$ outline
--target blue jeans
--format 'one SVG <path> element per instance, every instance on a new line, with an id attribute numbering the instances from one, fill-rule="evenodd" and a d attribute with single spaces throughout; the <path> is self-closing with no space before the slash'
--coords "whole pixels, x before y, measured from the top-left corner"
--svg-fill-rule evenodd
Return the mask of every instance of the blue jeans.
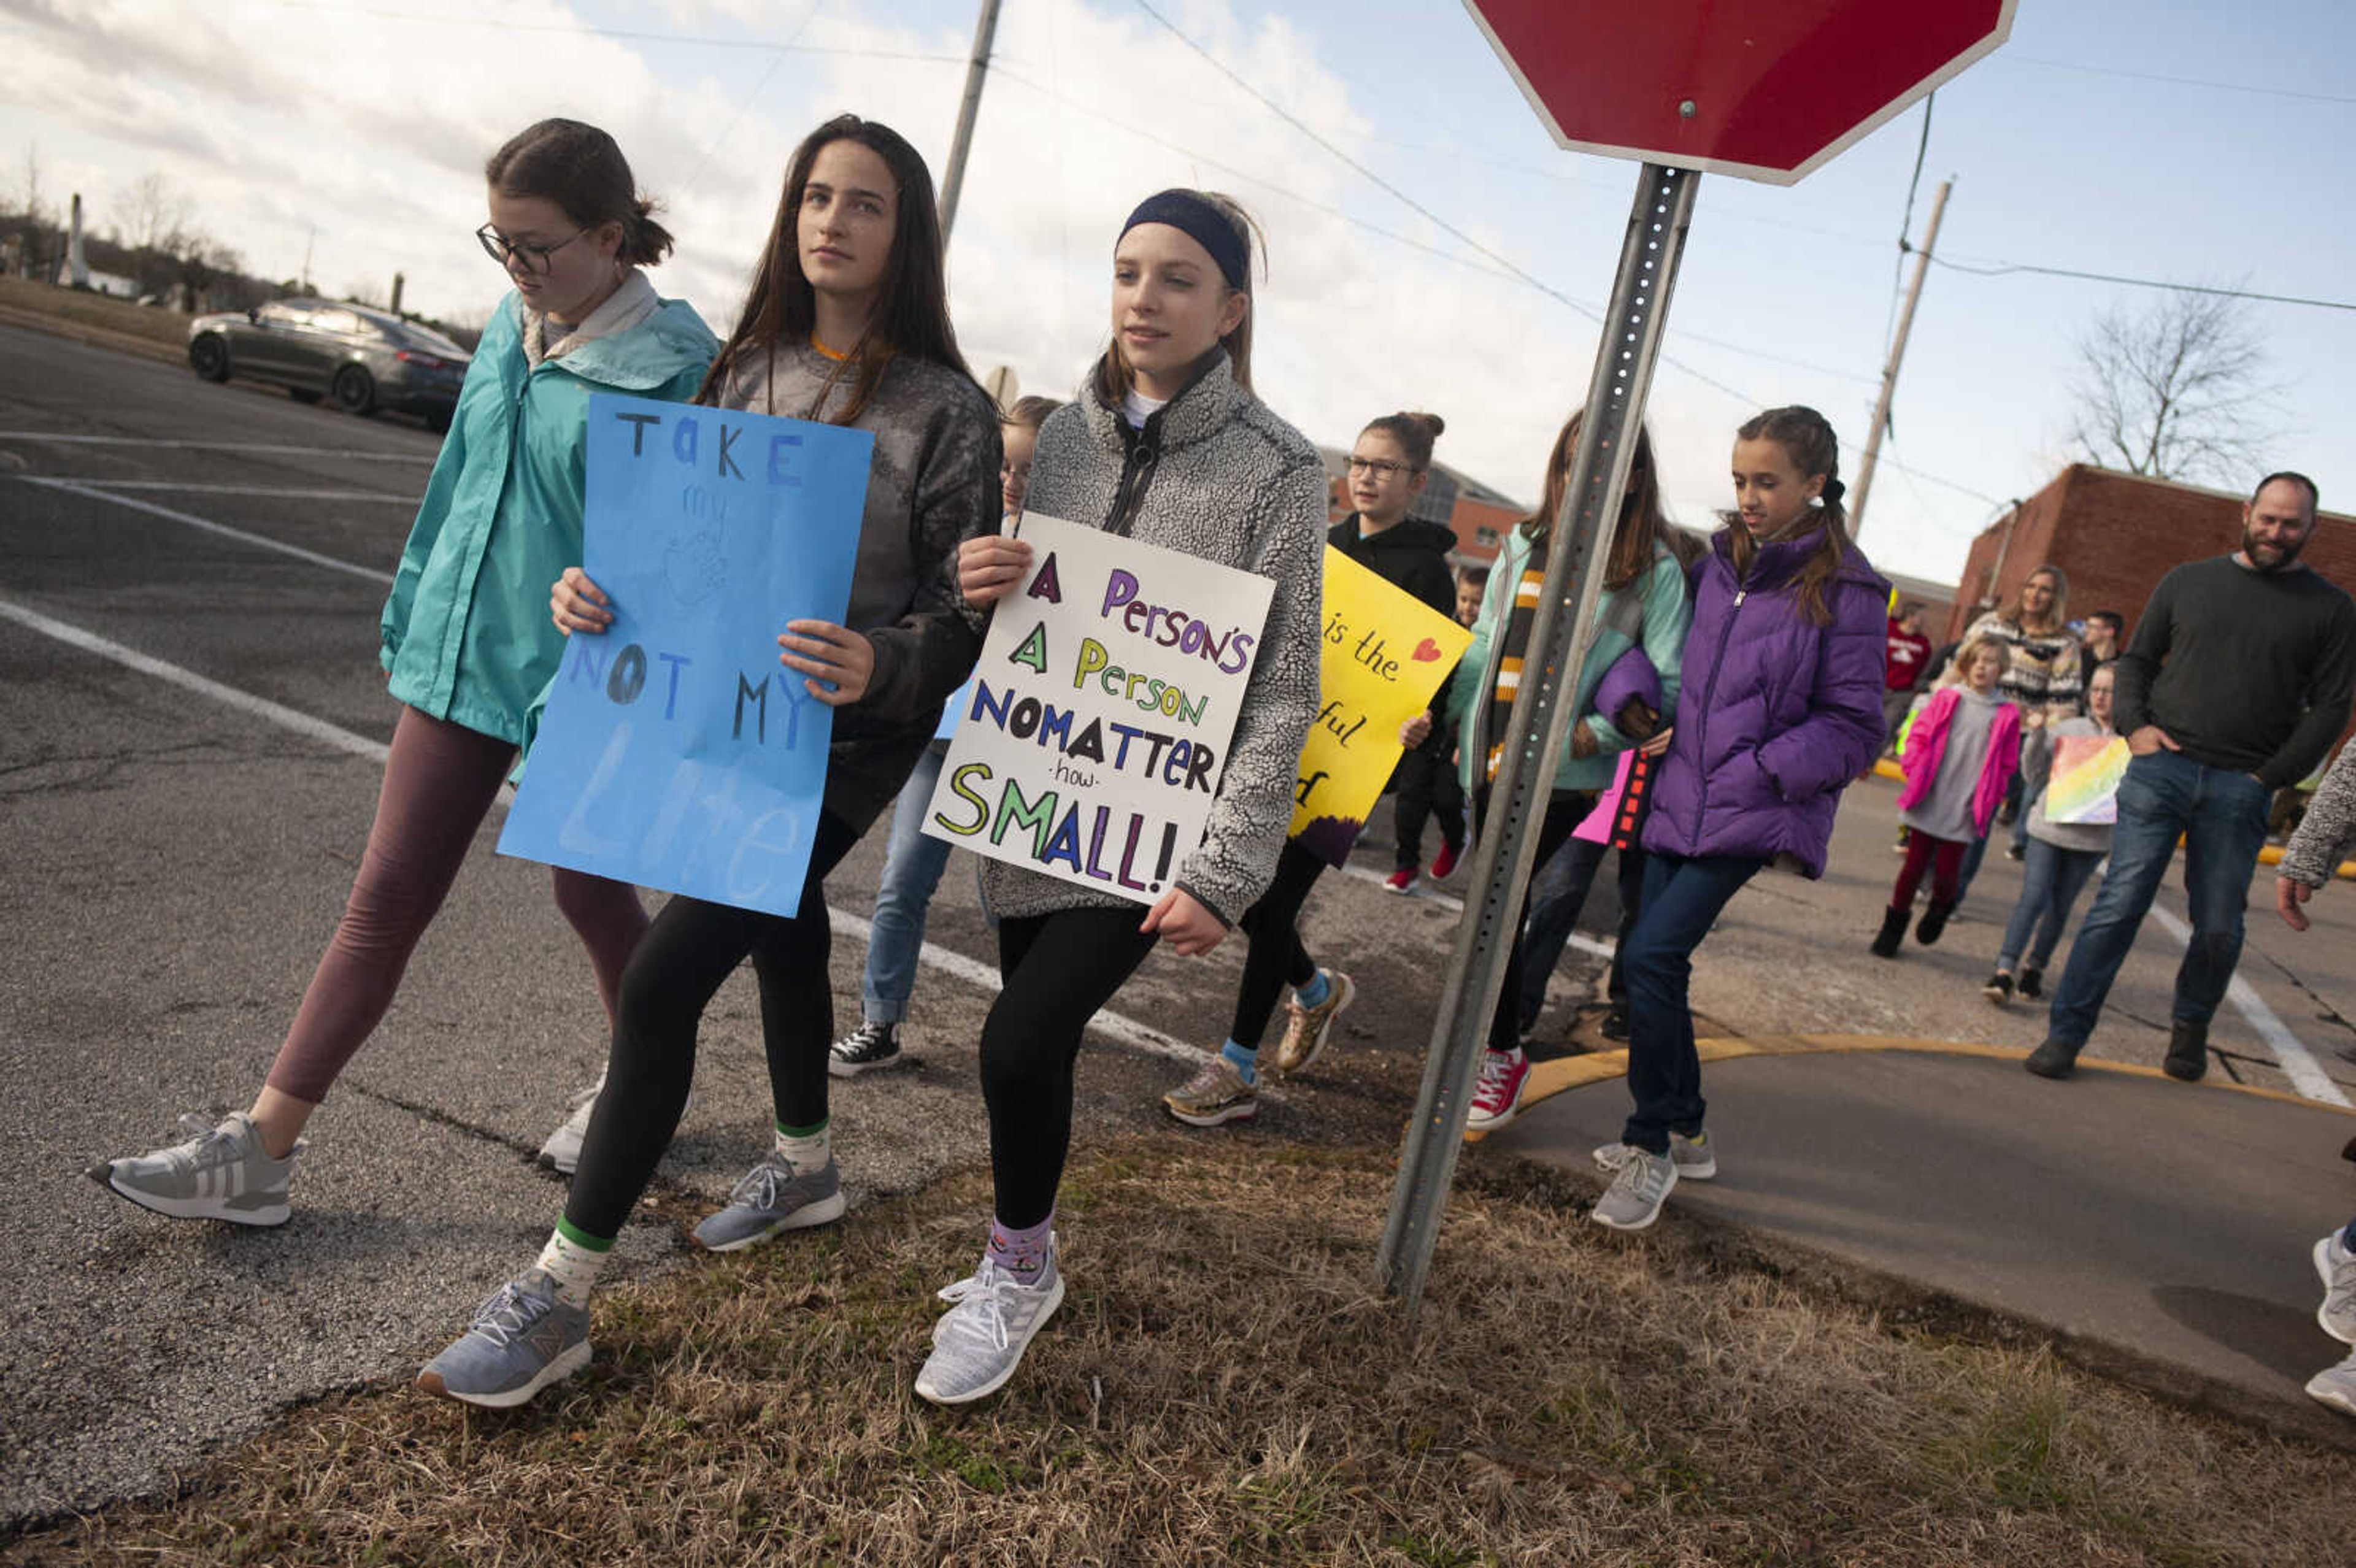
<path id="1" fill-rule="evenodd" d="M 2045 968 L 2067 923 L 2072 908 L 2104 856 L 2103 850 L 2068 850 L 2034 837 L 2028 840 L 2023 889 L 2007 927 L 1997 962 L 1997 970 L 2010 975 L 2026 949 L 2030 970 Z"/>
<path id="2" fill-rule="evenodd" d="M 1573 837 L 1543 867 L 1534 883 L 1531 902 L 1522 934 L 1521 987 L 1517 1003 L 1523 1033 L 1529 1032 L 1544 1010 L 1547 987 L 1579 918 L 1605 855 L 1612 853 L 1607 845 Z M 1618 937 L 1623 944 L 1641 907 L 1644 851 L 1631 849 L 1618 852 L 1617 884 L 1622 909 Z M 1613 1003 L 1623 1003 L 1627 994 L 1620 953 L 1616 947 L 1607 977 L 1607 995 Z"/>
<path id="3" fill-rule="evenodd" d="M 942 765 L 943 752 L 928 746 L 897 798 L 872 920 L 872 931 L 862 983 L 862 1018 L 871 1022 L 897 1023 L 905 1019 L 922 946 L 929 901 L 939 881 L 953 845 L 921 830 Z"/>
<path id="4" fill-rule="evenodd" d="M 1666 1154 L 1670 1131 L 1690 1136 L 1701 1131 L 1706 1106 L 1700 1093 L 1700 1071 L 1688 998 L 1691 956 L 1733 895 L 1767 863 L 1763 859 L 1742 857 L 1683 858 L 1655 852 L 1647 854 L 1641 914 L 1620 951 L 1629 996 L 1630 1042 L 1626 1077 L 1635 1107 L 1623 1130 L 1622 1142 L 1656 1154 Z"/>
<path id="5" fill-rule="evenodd" d="M 2226 994 L 2242 948 L 2246 892 L 2265 833 L 2269 790 L 2251 775 L 2206 766 L 2166 749 L 2131 761 L 2119 789 L 2108 873 L 2077 937 L 2051 1009 L 2050 1036 L 2074 1048 L 2089 1039 L 2114 980 L 2168 871 L 2179 835 L 2184 838 L 2193 937 L 2178 972 L 2171 1019 L 2205 1028 Z"/>

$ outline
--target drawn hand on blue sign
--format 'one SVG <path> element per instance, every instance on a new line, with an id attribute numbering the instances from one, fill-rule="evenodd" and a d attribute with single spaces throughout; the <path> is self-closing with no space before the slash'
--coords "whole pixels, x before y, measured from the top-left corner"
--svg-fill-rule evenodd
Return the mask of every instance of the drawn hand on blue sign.
<path id="1" fill-rule="evenodd" d="M 1225 936 L 1226 928 L 1215 914 L 1183 889 L 1173 887 L 1151 908 L 1140 928 L 1141 933 L 1158 933 L 1174 952 L 1183 956 L 1196 956 L 1212 951 Z"/>
<path id="2" fill-rule="evenodd" d="M 605 607 L 610 601 L 580 567 L 569 567 L 552 588 L 551 608 L 553 624 L 568 635 L 576 631 L 595 635 L 602 634 L 610 626 L 614 615 Z"/>
<path id="3" fill-rule="evenodd" d="M 788 632 L 776 639 L 782 649 L 780 663 L 806 676 L 805 687 L 814 699 L 832 708 L 855 702 L 865 692 L 874 667 L 873 646 L 863 635 L 827 621 L 798 618 L 787 623 Z"/>
<path id="4" fill-rule="evenodd" d="M 959 589 L 968 603 L 978 607 L 989 605 L 1015 591 L 1029 570 L 1033 548 L 1022 539 L 995 535 L 982 535 L 964 540 L 958 549 Z"/>
<path id="5" fill-rule="evenodd" d="M 707 529 L 673 542 L 666 550 L 665 575 L 669 592 L 680 606 L 692 609 L 723 587 L 728 576 L 728 560 L 720 551 L 718 532 Z"/>

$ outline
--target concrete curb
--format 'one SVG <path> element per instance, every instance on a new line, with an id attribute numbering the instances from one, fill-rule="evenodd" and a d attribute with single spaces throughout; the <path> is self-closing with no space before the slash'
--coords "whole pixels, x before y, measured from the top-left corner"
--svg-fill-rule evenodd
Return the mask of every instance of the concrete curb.
<path id="1" fill-rule="evenodd" d="M 1695 1043 L 1704 1063 L 1751 1057 L 1873 1051 L 1933 1053 L 2023 1061 L 2029 1052 L 2015 1048 L 1891 1036 L 1815 1034 L 1703 1038 Z M 1547 1060 L 1532 1064 L 1518 1106 L 1522 1111 L 1558 1093 L 1624 1076 L 1628 1052 L 1623 1049 Z M 2331 1112 L 2356 1119 L 2356 1111 L 2285 1091 L 2205 1079 L 2184 1088 L 2236 1093 Z M 2158 1079 L 2167 1076 L 2159 1068 L 2081 1057 L 2077 1069 Z M 1487 1135 L 1468 1129 L 1466 1142 L 1478 1142 Z"/>

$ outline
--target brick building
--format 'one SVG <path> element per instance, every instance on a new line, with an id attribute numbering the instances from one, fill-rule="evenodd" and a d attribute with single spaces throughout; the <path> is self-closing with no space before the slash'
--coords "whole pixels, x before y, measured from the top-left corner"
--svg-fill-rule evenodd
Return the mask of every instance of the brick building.
<path id="1" fill-rule="evenodd" d="M 2024 579 L 2042 564 L 2058 566 L 2070 581 L 2069 613 L 2073 620 L 2093 610 L 2115 609 L 2126 618 L 2128 635 L 2161 576 L 2177 565 L 2238 549 L 2245 496 L 2074 464 L 1976 537 L 1966 560 L 1944 635 L 1952 640 L 1979 613 L 2012 603 Z M 2338 585 L 2356 592 L 2356 517 L 2324 511 L 2301 559 Z"/>

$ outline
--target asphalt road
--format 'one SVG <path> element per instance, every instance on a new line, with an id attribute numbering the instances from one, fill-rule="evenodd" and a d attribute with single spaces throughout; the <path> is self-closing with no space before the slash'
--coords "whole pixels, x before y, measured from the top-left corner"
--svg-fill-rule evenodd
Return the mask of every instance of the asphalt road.
<path id="1" fill-rule="evenodd" d="M 369 823 L 392 711 L 376 663 L 378 608 L 436 445 L 418 426 L 347 418 L 249 386 L 202 384 L 184 370 L 0 327 L 0 1058 L 10 1091 L 0 1112 L 0 1296 L 12 1308 L 0 1332 L 0 1526 L 157 1488 L 209 1449 L 321 1392 L 410 1375 L 541 1243 L 561 1205 L 561 1186 L 529 1157 L 602 1059 L 602 1026 L 582 963 L 534 866 L 494 857 L 490 823 L 385 1023 L 315 1123 L 287 1228 L 263 1233 L 162 1220 L 114 1200 L 78 1174 L 89 1162 L 170 1141 L 178 1112 L 243 1107 L 258 1084 L 338 912 Z M 2029 1009 L 1992 1010 L 1976 989 L 2019 877 L 1994 859 L 1948 943 L 1890 966 L 1865 955 L 1891 873 L 1892 786 L 1854 791 L 1826 880 L 1763 879 L 1737 901 L 1697 964 L 1697 1004 L 1723 1027 L 1748 1031 L 1892 1032 L 2028 1046 L 2040 1033 Z M 1387 851 L 1362 846 L 1358 878 L 1329 877 L 1309 906 L 1306 940 L 1362 987 L 1330 1066 L 1278 1092 L 1256 1125 L 1208 1136 L 1390 1141 L 1412 1096 L 1454 920 L 1450 900 L 1391 898 L 1372 885 Z M 855 1199 L 918 1187 L 987 1147 L 970 1050 L 990 997 L 970 962 L 919 982 L 911 1069 L 838 1086 L 837 1142 Z M 1154 1099 L 1226 1033 L 1240 944 L 1202 960 L 1151 959 L 1083 1060 L 1080 1136 L 1141 1128 L 1180 1144 Z M 754 989 L 740 977 L 708 1015 L 695 1100 L 651 1203 L 623 1243 L 632 1268 L 681 1259 L 680 1237 L 767 1142 Z M 2296 940 L 2264 915 L 2243 968 L 2254 995 L 2330 1075 L 2354 1082 L 2356 888 L 2326 894 L 2314 933 Z M 2152 931 L 2123 976 L 2097 1053 L 2157 1062 L 2177 946 Z M 931 941 L 986 967 L 994 955 L 961 857 L 937 899 Z M 2286 1086 L 2259 1029 L 2229 1009 L 2214 1038 L 2249 1081 Z M 831 880 L 830 906 L 863 916 L 882 855 L 878 834 Z M 855 1019 L 862 944 L 838 932 L 831 998 L 839 1021 Z M 1594 958 L 1575 952 L 1557 989 L 1565 1005 L 1581 994 Z M 963 1239 L 943 1243 L 943 1280 L 967 1266 Z"/>

